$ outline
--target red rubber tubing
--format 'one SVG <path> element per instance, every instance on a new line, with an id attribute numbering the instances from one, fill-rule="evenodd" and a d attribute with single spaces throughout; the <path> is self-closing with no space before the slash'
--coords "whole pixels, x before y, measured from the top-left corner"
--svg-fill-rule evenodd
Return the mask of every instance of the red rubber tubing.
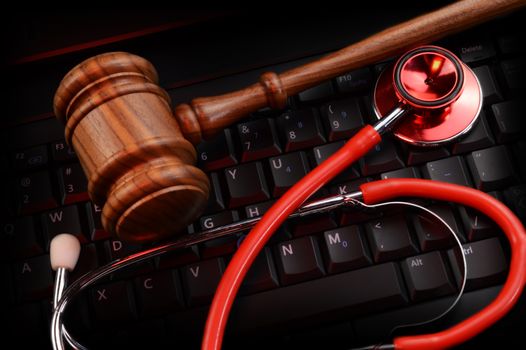
<path id="1" fill-rule="evenodd" d="M 521 222 L 504 204 L 483 192 L 458 185 L 435 181 L 415 179 L 388 179 L 364 184 L 360 186 L 365 204 L 372 204 L 402 196 L 418 197 L 459 203 L 476 209 L 492 219 L 503 231 L 510 242 L 511 252 L 510 268 L 506 282 L 496 299 L 479 312 L 450 328 L 436 333 L 412 336 L 402 336 L 394 339 L 395 349 L 407 350 L 414 349 L 444 349 L 458 345 L 482 332 L 504 316 L 517 302 L 526 284 L 526 232 Z"/>
<path id="2" fill-rule="evenodd" d="M 508 208 L 487 194 L 467 187 L 427 180 L 411 179 L 392 179 L 373 182 L 360 186 L 365 203 L 372 204 L 401 196 L 419 197 L 454 202 L 475 208 L 486 215 L 497 223 L 509 239 L 512 253 L 508 277 L 500 293 L 492 303 L 476 314 L 449 329 L 436 333 L 424 335 L 398 337 L 394 339 L 395 349 L 441 349 L 458 345 L 485 330 L 508 312 L 518 300 L 526 283 L 526 233 L 522 224 Z M 267 212 L 247 236 L 232 259 L 221 280 L 217 289 L 209 312 L 201 349 L 218 350 L 221 346 L 226 325 L 233 302 L 243 279 L 256 257 L 273 234 L 292 212 L 321 187 L 342 171 L 364 155 L 373 147 L 380 142 L 380 136 L 371 126 L 367 126 L 359 132 L 337 152 L 287 191 Z"/>
<path id="3" fill-rule="evenodd" d="M 369 150 L 381 141 L 381 137 L 372 126 L 368 125 L 363 128 L 340 149 L 289 189 L 263 216 L 246 237 L 234 255 L 223 275 L 217 288 L 209 311 L 202 343 L 202 349 L 211 350 L 220 350 L 229 314 L 237 292 L 245 276 L 253 262 L 273 234 L 287 218 L 291 214 L 311 196 L 330 180 L 366 154 Z"/>

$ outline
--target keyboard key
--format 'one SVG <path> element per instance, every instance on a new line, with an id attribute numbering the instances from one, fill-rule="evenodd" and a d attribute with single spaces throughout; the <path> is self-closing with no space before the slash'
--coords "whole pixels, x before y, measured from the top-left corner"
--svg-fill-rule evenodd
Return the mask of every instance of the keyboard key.
<path id="1" fill-rule="evenodd" d="M 104 261 L 107 263 L 115 260 L 124 258 L 140 251 L 144 249 L 141 246 L 129 244 L 116 239 L 112 239 L 107 241 L 104 241 L 103 250 Z M 148 260 L 143 262 L 134 264 L 134 265 L 112 274 L 112 279 L 121 279 L 130 277 L 139 274 L 150 273 L 153 269 L 153 264 L 151 260 Z"/>
<path id="2" fill-rule="evenodd" d="M 197 262 L 200 258 L 198 247 L 195 245 L 184 249 L 181 249 L 164 254 L 157 258 L 157 265 L 159 269 L 163 269 L 177 267 Z"/>
<path id="3" fill-rule="evenodd" d="M 344 226 L 367 220 L 371 218 L 371 213 L 366 213 L 362 211 L 357 211 L 352 209 L 347 210 L 343 209 L 340 212 L 339 225 Z M 362 178 L 349 182 L 343 183 L 330 188 L 330 193 L 332 194 L 341 195 L 351 193 L 359 190 L 359 186 L 364 183 L 372 181 L 372 178 Z"/>
<path id="4" fill-rule="evenodd" d="M 514 163 L 518 166 L 523 182 L 526 182 L 526 162 L 520 161 L 523 159 L 523 155 L 526 154 L 526 139 L 525 139 L 513 144 L 513 146 L 512 147 L 516 162 Z"/>
<path id="5" fill-rule="evenodd" d="M 13 266 L 13 270 L 16 290 L 16 294 L 20 302 L 24 302 L 28 301 L 41 299 L 50 296 L 52 292 L 53 282 L 53 278 L 49 256 L 50 255 L 43 255 L 41 256 L 16 262 Z"/>
<path id="6" fill-rule="evenodd" d="M 423 163 L 448 157 L 450 153 L 447 148 L 443 147 L 426 147 L 428 148 L 410 146 L 402 143 L 406 156 L 406 161 L 409 166 Z"/>
<path id="7" fill-rule="evenodd" d="M 503 145 L 473 152 L 467 156 L 467 162 L 470 168 L 476 187 L 481 190 L 488 191 L 502 189 L 516 182 L 518 178 L 513 168 L 508 149 Z"/>
<path id="8" fill-rule="evenodd" d="M 523 223 L 526 223 L 526 185 L 522 185 L 518 186 L 514 186 L 504 191 L 504 195 L 507 203 L 512 209 L 517 216 L 521 219 Z"/>
<path id="9" fill-rule="evenodd" d="M 388 172 L 384 173 L 381 174 L 381 179 L 403 178 L 419 178 L 421 177 L 418 168 L 412 167 L 407 167 L 409 168 L 405 168 Z"/>
<path id="10" fill-rule="evenodd" d="M 306 109 L 285 114 L 280 116 L 277 121 L 278 130 L 280 130 L 284 145 L 287 152 L 314 146 L 325 143 L 325 139 L 323 135 L 321 123 L 316 111 L 313 109 Z"/>
<path id="11" fill-rule="evenodd" d="M 95 333 L 91 334 L 89 341 L 94 344 L 101 344 L 102 347 L 114 349 L 117 348 L 126 349 L 135 348 L 137 349 L 152 348 L 156 349 L 166 347 L 166 344 L 172 340 L 166 334 L 165 323 L 163 319 L 148 319 L 132 323 L 115 329 L 109 327 L 99 330 Z M 175 333 L 171 335 L 175 337 Z"/>
<path id="12" fill-rule="evenodd" d="M 86 177 L 80 164 L 73 164 L 64 167 L 58 170 L 58 179 L 60 196 L 61 200 L 64 205 L 71 204 L 82 201 L 86 201 L 90 199 L 87 190 L 88 183 Z"/>
<path id="13" fill-rule="evenodd" d="M 258 256 L 252 265 L 244 280 L 240 290 L 241 294 L 250 294 L 259 292 L 278 287 L 278 277 L 273 262 L 271 249 L 266 246 Z"/>
<path id="14" fill-rule="evenodd" d="M 275 247 L 278 259 L 277 264 L 280 280 L 283 285 L 293 284 L 323 276 L 324 273 L 322 265 L 323 265 L 317 242 L 314 237 L 303 237 L 289 241 L 283 242 L 279 244 Z"/>
<path id="15" fill-rule="evenodd" d="M 241 161 L 244 162 L 277 155 L 281 153 L 281 150 L 275 128 L 274 120 L 272 119 L 263 118 L 263 119 L 254 120 L 239 124 L 238 124 L 237 128 L 240 139 L 241 149 Z"/>
<path id="16" fill-rule="evenodd" d="M 19 212 L 23 214 L 31 214 L 40 211 L 53 208 L 58 205 L 53 195 L 48 171 L 43 171 L 24 176 L 18 180 L 18 204 Z"/>
<path id="17" fill-rule="evenodd" d="M 218 174 L 214 172 L 209 174 L 210 185 L 211 185 L 208 203 L 206 211 L 207 213 L 221 211 L 225 209 L 225 202 L 223 196 L 221 185 Z"/>
<path id="18" fill-rule="evenodd" d="M 11 149 L 23 149 L 38 145 L 47 143 L 58 140 L 63 139 L 64 135 L 64 125 L 56 118 L 49 118 L 47 119 L 21 125 L 11 129 L 6 133 L 7 139 L 6 145 Z"/>
<path id="19" fill-rule="evenodd" d="M 365 227 L 375 262 L 381 262 L 401 258 L 409 255 L 413 255 L 418 252 L 415 244 L 412 239 L 406 222 L 403 216 L 399 215 L 395 216 L 378 218 L 366 224 Z"/>
<path id="20" fill-rule="evenodd" d="M 526 123 L 524 123 L 522 108 L 518 100 L 514 100 L 496 104 L 492 106 L 496 139 L 500 143 L 516 140 L 526 133 Z"/>
<path id="21" fill-rule="evenodd" d="M 245 212 L 246 218 L 253 218 L 262 216 L 274 203 L 274 201 L 267 201 L 261 203 L 250 205 L 245 208 Z"/>
<path id="22" fill-rule="evenodd" d="M 417 236 L 420 242 L 420 247 L 422 251 L 445 248 L 452 246 L 456 241 L 451 232 L 441 223 L 437 219 L 426 212 L 420 211 L 415 211 L 412 220 Z M 462 241 L 462 234 L 458 225 L 451 207 L 446 204 L 436 204 L 427 208 L 444 220 L 459 237 Z"/>
<path id="23" fill-rule="evenodd" d="M 335 324 L 323 325 L 318 326 L 315 328 L 311 328 L 298 332 L 293 333 L 289 339 L 290 339 L 290 344 L 307 344 L 311 347 L 326 345 L 330 338 L 330 346 L 335 349 L 345 349 L 354 339 L 355 335 L 350 322 L 339 322 Z"/>
<path id="24" fill-rule="evenodd" d="M 367 68 L 361 68 L 363 69 L 358 69 L 338 77 L 335 79 L 337 88 L 340 93 L 351 93 L 365 91 L 371 87 L 373 79 L 371 71 Z"/>
<path id="25" fill-rule="evenodd" d="M 126 257 L 129 255 L 140 251 L 141 247 L 138 245 L 134 245 L 115 239 L 111 239 L 104 242 L 104 251 L 105 261 L 109 262 L 117 259 L 121 259 Z"/>
<path id="26" fill-rule="evenodd" d="M 454 292 L 455 288 L 448 276 L 448 271 L 440 252 L 436 251 L 408 258 L 402 262 L 401 266 L 404 274 L 411 300 L 415 301 L 419 301 L 449 294 Z"/>
<path id="27" fill-rule="evenodd" d="M 20 217 L 4 222 L 2 228 L 2 248 L 6 255 L 11 259 L 18 259 L 38 255 L 44 253 L 43 247 L 39 237 L 36 232 L 34 222 L 32 217 Z"/>
<path id="28" fill-rule="evenodd" d="M 235 149 L 230 129 L 225 129 L 211 140 L 197 144 L 198 167 L 206 171 L 210 171 L 230 166 L 237 164 L 237 160 L 235 156 Z"/>
<path id="29" fill-rule="evenodd" d="M 52 159 L 58 162 L 62 162 L 72 160 L 76 160 L 77 158 L 76 154 L 72 148 L 68 146 L 64 139 L 60 141 L 54 142 L 51 145 L 51 149 Z"/>
<path id="30" fill-rule="evenodd" d="M 332 155 L 342 147 L 344 146 L 344 141 L 340 141 L 316 147 L 313 150 L 313 157 L 315 161 L 314 166 L 318 166 Z M 346 169 L 331 181 L 333 183 L 337 183 L 355 179 L 359 178 L 360 174 L 358 169 L 358 165 L 354 164 Z"/>
<path id="31" fill-rule="evenodd" d="M 258 162 L 240 165 L 235 167 L 225 169 L 224 172 L 226 179 L 229 201 L 229 208 L 237 207 L 269 199 L 269 191 L 265 179 L 262 164 Z"/>
<path id="32" fill-rule="evenodd" d="M 470 132 L 458 142 L 453 145 L 452 150 L 452 154 L 458 154 L 465 153 L 476 150 L 492 146 L 496 143 L 495 142 L 488 125 L 486 119 L 484 111 L 480 111 L 479 120 Z"/>
<path id="33" fill-rule="evenodd" d="M 3 279 L 3 288 L 0 289 L 0 305 L 3 307 L 11 307 L 15 304 L 13 276 L 12 273 L 12 266 L 7 264 L 2 263 L 0 266 L 0 272 Z"/>
<path id="34" fill-rule="evenodd" d="M 325 242 L 324 251 L 326 254 L 327 270 L 330 274 L 358 268 L 371 264 L 371 260 L 366 248 L 366 244 L 358 226 L 354 225 L 340 228 L 325 232 L 323 237 Z"/>
<path id="35" fill-rule="evenodd" d="M 76 236 L 81 243 L 87 243 L 88 241 L 80 224 L 80 220 L 78 208 L 74 205 L 53 210 L 43 214 L 41 216 L 44 238 L 46 247 L 49 247 L 49 244 L 53 237 L 62 233 L 69 233 Z"/>
<path id="36" fill-rule="evenodd" d="M 18 171 L 23 171 L 44 166 L 48 164 L 48 156 L 46 144 L 28 149 L 15 152 L 12 156 L 12 160 L 13 168 Z"/>
<path id="37" fill-rule="evenodd" d="M 310 171 L 307 158 L 304 152 L 296 152 L 274 157 L 269 159 L 269 164 L 273 182 L 273 188 L 272 193 L 274 197 L 279 197 L 302 178 Z"/>
<path id="38" fill-rule="evenodd" d="M 355 318 L 352 323 L 354 331 L 361 336 L 360 339 L 367 339 L 366 344 L 373 344 L 381 339 L 391 339 L 393 329 L 402 324 L 407 324 L 420 323 L 431 319 L 437 316 L 443 310 L 447 310 L 455 298 L 453 294 L 448 297 L 438 298 L 422 303 L 415 303 L 405 307 L 365 316 L 361 318 Z M 501 290 L 501 286 L 495 286 L 463 294 L 454 311 L 448 315 L 446 319 L 440 321 L 442 329 L 453 326 L 462 321 L 469 315 L 482 309 L 491 303 L 497 296 Z M 475 345 L 475 349 L 483 345 Z M 510 345 L 513 340 L 510 340 Z"/>
<path id="39" fill-rule="evenodd" d="M 208 303 L 211 301 L 224 270 L 224 263 L 222 258 L 217 258 L 215 259 L 207 260 L 182 268 L 181 271 L 184 289 L 188 304 L 191 307 Z"/>
<path id="40" fill-rule="evenodd" d="M 464 186 L 472 187 L 471 181 L 468 174 L 464 160 L 458 156 L 447 158 L 444 159 L 427 163 L 422 170 L 425 177 L 432 180 L 447 182 Z"/>
<path id="41" fill-rule="evenodd" d="M 81 246 L 81 252 L 76 266 L 73 272 L 71 273 L 70 282 L 77 279 L 86 273 L 91 271 L 99 267 L 99 262 L 98 253 L 96 247 L 94 243 L 92 243 Z"/>
<path id="42" fill-rule="evenodd" d="M 498 42 L 498 46 L 500 50 L 503 54 L 511 54 L 520 53 L 525 51 L 524 42 L 524 38 L 516 34 L 511 35 L 507 35 L 499 37 L 497 41 Z"/>
<path id="43" fill-rule="evenodd" d="M 322 100 L 326 99 L 334 95 L 334 89 L 331 82 L 327 80 L 327 82 L 322 83 L 313 87 L 303 91 L 298 94 L 298 98 L 300 102 L 310 102 Z"/>
<path id="44" fill-rule="evenodd" d="M 336 315 L 345 315 L 347 319 L 361 313 L 378 311 L 383 309 L 401 306 L 407 303 L 402 282 L 400 282 L 398 269 L 394 263 L 386 263 L 353 271 L 333 275 L 299 284 L 283 287 L 237 299 L 232 315 L 232 324 L 236 324 L 237 328 L 263 329 L 276 324 L 295 324 L 307 319 L 315 319 L 319 322 L 333 320 Z"/>
<path id="45" fill-rule="evenodd" d="M 177 270 L 166 270 L 164 271 L 158 271 L 154 273 L 135 278 L 134 282 L 137 299 L 137 309 L 140 317 L 160 316 L 170 312 L 174 312 L 180 310 L 184 307 L 184 298 Z"/>
<path id="46" fill-rule="evenodd" d="M 496 55 L 496 51 L 491 41 L 487 40 L 480 40 L 476 41 L 472 40 L 473 41 L 466 42 L 459 46 L 458 50 L 461 60 L 466 63 L 471 63 L 483 61 L 492 58 Z"/>
<path id="47" fill-rule="evenodd" d="M 322 120 L 329 134 L 329 141 L 332 141 L 344 139 L 348 139 L 364 126 L 364 121 L 360 108 L 358 99 L 354 98 L 348 98 L 350 99 L 341 100 L 328 103 L 321 107 L 321 112 Z"/>
<path id="48" fill-rule="evenodd" d="M 226 235 L 228 236 L 218 238 L 201 243 L 200 246 L 201 257 L 204 259 L 231 254 L 236 250 L 239 237 L 239 234 Z"/>
<path id="49" fill-rule="evenodd" d="M 487 66 L 479 66 L 481 67 L 474 68 L 473 71 L 477 77 L 480 83 L 482 89 L 483 97 L 483 103 L 486 105 L 490 105 L 502 101 L 503 97 L 496 80 L 489 67 Z"/>
<path id="50" fill-rule="evenodd" d="M 391 139 L 384 138 L 381 143 L 377 145 L 364 156 L 360 161 L 361 171 L 363 175 L 370 175 L 388 171 L 398 169 L 404 166 L 404 164 L 398 152 L 394 143 Z"/>
<path id="51" fill-rule="evenodd" d="M 110 238 L 110 234 L 104 229 L 101 222 L 101 218 L 102 208 L 99 206 L 91 202 L 85 203 L 86 212 L 89 230 L 89 236 L 91 241 L 96 241 L 108 239 Z"/>
<path id="52" fill-rule="evenodd" d="M 324 212 L 326 213 L 321 213 L 293 219 L 290 220 L 288 224 L 289 230 L 295 237 L 303 236 L 312 234 L 335 228 L 338 226 L 336 217 L 335 213 L 329 212 Z"/>
<path id="53" fill-rule="evenodd" d="M 463 252 L 466 258 L 467 267 L 467 273 L 466 290 L 470 290 L 485 287 L 502 282 L 506 276 L 507 270 L 507 264 L 505 256 L 498 238 L 492 238 L 463 245 Z M 448 251 L 449 258 L 452 266 L 453 273 L 459 286 L 462 281 L 462 259 L 459 254 L 458 249 Z"/>
<path id="54" fill-rule="evenodd" d="M 483 239 L 491 237 L 495 235 L 499 232 L 495 224 L 489 218 L 475 210 L 471 208 L 467 207 L 459 206 L 459 210 L 460 216 L 462 221 L 465 234 L 469 241 L 474 241 Z"/>
<path id="55" fill-rule="evenodd" d="M 506 84 L 509 90 L 514 91 L 525 90 L 524 82 L 526 77 L 526 69 L 524 66 L 524 59 L 512 59 L 510 60 L 502 61 L 500 65 L 503 73 Z"/>
<path id="56" fill-rule="evenodd" d="M 9 310 L 9 321 L 4 326 L 3 334 L 8 336 L 6 340 L 4 337 L 4 341 L 15 341 L 17 345 L 11 347 L 24 348 L 44 348 L 49 345 L 49 332 L 43 333 L 49 329 L 42 314 L 42 308 L 40 303 L 29 303 L 14 307 L 12 310 Z"/>
<path id="57" fill-rule="evenodd" d="M 128 323 L 136 319 L 136 312 L 132 284 L 124 281 L 114 282 L 114 283 L 96 286 L 90 292 L 90 300 L 96 325 L 101 328 L 110 327 L 114 326 L 118 324 Z"/>
<path id="58" fill-rule="evenodd" d="M 201 217 L 200 222 L 201 230 L 206 230 L 225 225 L 235 222 L 239 221 L 239 215 L 237 211 L 233 210 L 234 211 L 228 211 L 222 212 L 215 214 Z"/>

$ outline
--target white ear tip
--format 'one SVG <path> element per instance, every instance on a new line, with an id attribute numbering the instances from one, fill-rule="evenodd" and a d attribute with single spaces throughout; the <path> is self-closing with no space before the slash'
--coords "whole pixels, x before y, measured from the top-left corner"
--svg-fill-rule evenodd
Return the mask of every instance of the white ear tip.
<path id="1" fill-rule="evenodd" d="M 77 263 L 80 253 L 80 243 L 78 239 L 74 235 L 68 234 L 59 234 L 53 238 L 50 244 L 50 257 L 52 269 L 56 271 L 59 267 L 65 268 L 70 271 L 74 269 Z"/>

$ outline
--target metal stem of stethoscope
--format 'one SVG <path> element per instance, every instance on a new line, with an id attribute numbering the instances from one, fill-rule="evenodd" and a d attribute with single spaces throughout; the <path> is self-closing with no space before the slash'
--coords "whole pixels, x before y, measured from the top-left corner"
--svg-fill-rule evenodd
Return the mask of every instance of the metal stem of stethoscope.
<path id="1" fill-rule="evenodd" d="M 67 286 L 68 282 L 68 272 L 66 268 L 59 267 L 56 272 L 54 288 L 53 295 L 53 308 L 56 308 L 58 304 L 62 297 L 63 293 Z M 62 334 L 70 346 L 75 350 L 88 350 L 85 347 L 74 339 L 67 330 L 63 324 L 60 329 L 61 329 Z"/>

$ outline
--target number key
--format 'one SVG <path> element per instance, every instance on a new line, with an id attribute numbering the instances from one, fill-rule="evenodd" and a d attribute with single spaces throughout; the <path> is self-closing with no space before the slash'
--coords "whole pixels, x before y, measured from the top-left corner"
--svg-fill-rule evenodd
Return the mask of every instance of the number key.
<path id="1" fill-rule="evenodd" d="M 59 169 L 58 173 L 59 187 L 61 198 L 63 204 L 71 204 L 76 202 L 90 200 L 87 191 L 87 180 L 81 167 L 80 164 L 72 164 Z"/>
<path id="2" fill-rule="evenodd" d="M 358 99 L 352 98 L 328 103 L 321 108 L 322 119 L 329 134 L 329 140 L 331 141 L 343 139 L 347 139 L 360 129 L 364 124 L 363 117 L 359 105 Z"/>
<path id="3" fill-rule="evenodd" d="M 43 171 L 20 178 L 18 184 L 18 199 L 19 211 L 24 214 L 30 214 L 39 211 L 52 208 L 57 206 L 57 203 L 53 195 L 48 171 Z"/>
<path id="4" fill-rule="evenodd" d="M 285 114 L 279 117 L 277 122 L 279 130 L 284 131 L 283 138 L 286 151 L 290 151 L 315 146 L 325 142 L 325 139 L 322 133 L 321 123 L 315 109 L 308 109 L 306 110 L 298 111 Z"/>
<path id="5" fill-rule="evenodd" d="M 249 161 L 276 155 L 281 153 L 273 120 L 269 119 L 260 119 L 258 120 L 249 121 L 238 125 L 238 131 L 241 143 L 242 152 L 241 157 L 241 162 Z"/>
<path id="6" fill-rule="evenodd" d="M 230 129 L 224 129 L 222 133 L 220 133 L 210 140 L 197 145 L 198 165 L 201 169 L 208 171 L 234 165 L 237 163 L 235 156 L 234 146 Z"/>

